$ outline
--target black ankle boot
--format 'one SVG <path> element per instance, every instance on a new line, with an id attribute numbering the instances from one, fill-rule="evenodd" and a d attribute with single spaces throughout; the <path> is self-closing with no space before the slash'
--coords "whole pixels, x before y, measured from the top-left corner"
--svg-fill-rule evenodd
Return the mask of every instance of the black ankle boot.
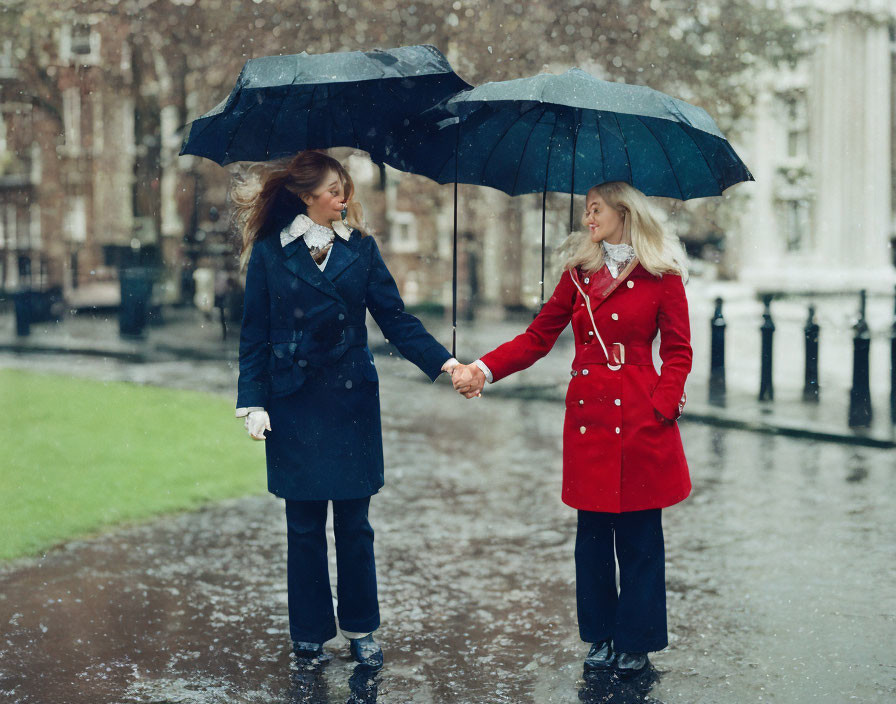
<path id="1" fill-rule="evenodd" d="M 327 661 L 331 658 L 323 651 L 323 644 L 318 643 L 293 641 L 292 644 L 294 653 L 297 659 L 304 662 L 317 662 L 321 663 Z"/>
<path id="2" fill-rule="evenodd" d="M 611 639 L 608 639 L 593 643 L 584 662 L 584 668 L 586 672 L 608 670 L 612 669 L 614 661 L 614 656 Z"/>
<path id="3" fill-rule="evenodd" d="M 617 675 L 622 679 L 629 679 L 635 677 L 645 671 L 649 664 L 647 653 L 625 653 L 618 653 L 615 667 Z"/>
<path id="4" fill-rule="evenodd" d="M 379 670 L 383 665 L 383 653 L 381 648 L 376 642 L 371 633 L 361 638 L 350 639 L 350 650 L 353 657 L 359 664 L 371 669 Z"/>

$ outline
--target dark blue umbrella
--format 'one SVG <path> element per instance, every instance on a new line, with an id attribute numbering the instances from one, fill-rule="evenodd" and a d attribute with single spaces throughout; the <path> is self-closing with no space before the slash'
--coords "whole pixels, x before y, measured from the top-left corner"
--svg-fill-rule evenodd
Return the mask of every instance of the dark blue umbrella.
<path id="1" fill-rule="evenodd" d="M 572 194 L 584 194 L 593 185 L 613 181 L 626 181 L 648 195 L 685 199 L 717 195 L 733 184 L 754 179 L 705 110 L 649 88 L 600 80 L 575 67 L 562 75 L 542 74 L 533 77 L 489 83 L 458 94 L 420 115 L 386 157 L 387 162 L 399 169 L 427 176 L 440 183 L 466 183 L 493 187 L 511 195 L 542 192 L 544 201 L 548 191 L 570 192 L 570 231 L 573 227 Z M 544 213 L 542 220 L 542 301 L 544 297 Z"/>
<path id="2" fill-rule="evenodd" d="M 717 195 L 733 184 L 754 179 L 709 115 L 702 109 L 647 87 L 600 80 L 575 67 L 562 75 L 542 74 L 533 77 L 489 83 L 457 94 L 434 110 L 420 116 L 389 156 L 390 165 L 427 176 L 440 183 L 459 182 L 493 187 L 512 195 L 549 191 L 584 194 L 592 185 L 612 181 L 627 181 L 647 195 L 683 199 Z"/>
<path id="3" fill-rule="evenodd" d="M 342 146 L 366 150 L 376 161 L 391 148 L 392 140 L 405 119 L 470 86 L 457 76 L 444 56 L 432 45 L 417 45 L 384 50 L 342 52 L 316 55 L 302 54 L 255 58 L 246 62 L 230 95 L 211 111 L 193 121 L 180 153 L 206 157 L 222 165 L 237 161 L 263 161 L 291 155 L 303 150 Z"/>

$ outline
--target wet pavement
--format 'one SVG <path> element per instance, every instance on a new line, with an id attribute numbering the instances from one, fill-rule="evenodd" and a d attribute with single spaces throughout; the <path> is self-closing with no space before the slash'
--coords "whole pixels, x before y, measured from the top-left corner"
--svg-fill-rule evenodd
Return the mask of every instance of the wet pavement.
<path id="1" fill-rule="evenodd" d="M 24 704 L 342 702 L 447 702 L 492 704 L 526 702 L 883 702 L 896 700 L 896 600 L 894 518 L 896 459 L 892 451 L 760 434 L 683 421 L 682 433 L 695 487 L 692 497 L 665 512 L 670 647 L 651 656 L 655 668 L 637 683 L 582 679 L 582 659 L 588 648 L 578 640 L 575 616 L 573 554 L 576 513 L 559 502 L 562 404 L 496 394 L 469 402 L 454 396 L 445 380 L 429 386 L 408 363 L 379 355 L 388 483 L 370 506 L 376 537 L 385 669 L 374 678 L 356 670 L 341 637 L 326 645 L 335 658 L 323 668 L 302 671 L 289 655 L 285 581 L 285 528 L 281 501 L 262 495 L 213 505 L 199 511 L 132 526 L 0 567 L 0 700 Z M 226 362 L 132 364 L 113 360 L 44 355 L 26 360 L 28 368 L 232 393 L 236 371 Z M 22 358 L 0 354 L 0 365 L 22 366 Z"/>

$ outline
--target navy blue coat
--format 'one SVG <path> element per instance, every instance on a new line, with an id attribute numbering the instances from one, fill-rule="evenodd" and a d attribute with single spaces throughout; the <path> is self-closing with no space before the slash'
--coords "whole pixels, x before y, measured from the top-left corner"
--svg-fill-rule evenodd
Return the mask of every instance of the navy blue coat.
<path id="1" fill-rule="evenodd" d="M 266 433 L 266 455 L 269 492 L 289 500 L 351 499 L 374 495 L 384 483 L 381 427 L 377 373 L 366 340 L 366 310 L 370 312 L 387 339 L 434 381 L 451 354 L 427 332 L 418 319 L 405 311 L 398 289 L 382 258 L 374 239 L 354 229 L 348 242 L 336 236 L 325 270 L 320 272 L 301 237 L 282 248 L 278 232 L 301 211 L 284 207 L 270 217 L 251 253 L 247 271 L 244 311 L 240 340 L 237 407 L 263 406 L 269 413 L 272 430 Z"/>

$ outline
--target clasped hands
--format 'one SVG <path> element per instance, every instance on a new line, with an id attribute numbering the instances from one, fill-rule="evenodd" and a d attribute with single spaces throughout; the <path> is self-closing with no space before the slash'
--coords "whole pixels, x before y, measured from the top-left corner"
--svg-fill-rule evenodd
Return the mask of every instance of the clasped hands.
<path id="1" fill-rule="evenodd" d="M 486 377 L 483 371 L 475 364 L 458 364 L 450 370 L 453 385 L 455 390 L 468 399 L 480 396 L 484 385 L 486 381 Z"/>

